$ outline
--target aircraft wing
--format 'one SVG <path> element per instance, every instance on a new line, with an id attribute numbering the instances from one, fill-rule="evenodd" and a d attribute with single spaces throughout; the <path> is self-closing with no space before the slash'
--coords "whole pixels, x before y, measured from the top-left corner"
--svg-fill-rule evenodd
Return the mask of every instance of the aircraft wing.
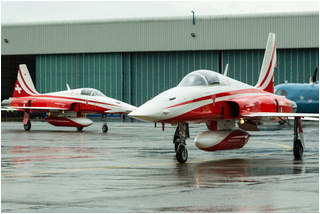
<path id="1" fill-rule="evenodd" d="M 104 111 L 104 113 L 111 114 L 128 113 L 132 112 L 132 110 L 126 109 L 125 112 L 122 112 L 116 109 L 117 110 L 110 110 Z"/>
<path id="2" fill-rule="evenodd" d="M 311 117 L 303 117 L 302 120 L 315 121 L 319 121 L 319 118 Z M 289 119 L 293 119 L 293 117 L 289 117 Z"/>
<path id="3" fill-rule="evenodd" d="M 68 108 L 58 107 L 9 107 L 3 106 L 5 107 L 1 107 L 1 110 L 4 111 L 9 110 L 20 111 L 22 109 L 43 110 L 49 111 L 52 110 L 69 110 Z"/>
<path id="4" fill-rule="evenodd" d="M 254 118 L 289 118 L 300 117 L 304 119 L 305 120 L 312 120 L 319 121 L 319 114 L 311 113 L 286 113 L 268 112 L 257 112 L 255 113 L 254 113 L 242 115 L 244 118 L 249 118 L 247 119 Z"/>

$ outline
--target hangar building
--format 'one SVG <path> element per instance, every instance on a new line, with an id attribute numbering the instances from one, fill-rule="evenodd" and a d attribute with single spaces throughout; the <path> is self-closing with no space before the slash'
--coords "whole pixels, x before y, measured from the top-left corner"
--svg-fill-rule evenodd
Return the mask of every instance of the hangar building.
<path id="1" fill-rule="evenodd" d="M 18 64 L 27 64 L 38 92 L 44 93 L 67 89 L 66 82 L 71 88 L 90 87 L 98 89 L 108 96 L 138 106 L 165 90 L 178 84 L 184 75 L 194 70 L 201 69 L 207 69 L 222 72 L 226 64 L 229 63 L 229 76 L 252 85 L 257 82 L 269 31 L 275 33 L 277 41 L 277 67 L 275 71 L 275 84 L 286 82 L 308 82 L 313 73 L 315 68 L 319 66 L 319 12 L 295 12 L 293 13 L 281 13 L 201 16 L 175 17 L 137 18 L 98 20 L 64 21 L 28 23 L 7 23 L 1 25 L 1 90 L 1 99 L 5 99 L 12 95 L 17 73 Z"/>

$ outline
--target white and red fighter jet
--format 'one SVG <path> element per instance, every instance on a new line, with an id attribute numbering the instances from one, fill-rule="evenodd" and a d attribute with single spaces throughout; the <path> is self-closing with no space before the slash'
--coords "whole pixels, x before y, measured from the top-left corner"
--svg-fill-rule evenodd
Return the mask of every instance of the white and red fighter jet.
<path id="1" fill-rule="evenodd" d="M 277 121 L 284 120 L 288 117 L 294 117 L 294 156 L 297 158 L 302 158 L 304 145 L 303 131 L 301 123 L 301 117 L 312 116 L 319 118 L 319 114 L 299 114 L 295 113 L 297 107 L 295 103 L 287 99 L 283 96 L 274 95 L 274 68 L 276 64 L 276 35 L 270 32 L 258 81 L 254 87 L 225 76 L 227 72 L 223 75 L 213 71 L 205 70 L 198 70 L 190 73 L 184 77 L 178 86 L 163 92 L 138 108 L 129 114 L 130 117 L 146 121 L 161 123 L 164 128 L 164 123 L 178 124 L 173 140 L 175 147 L 177 160 L 182 163 L 186 162 L 188 155 L 186 147 L 186 139 L 189 138 L 189 130 L 188 123 L 206 123 L 209 130 L 198 134 L 195 138 L 195 145 L 200 149 L 207 151 L 234 149 L 242 148 L 247 142 L 250 135 L 245 131 L 258 131 L 258 125 L 262 120 Z M 239 128 L 235 127 L 237 122 Z"/>
<path id="2" fill-rule="evenodd" d="M 97 114 L 101 114 L 104 122 L 102 129 L 103 133 L 108 131 L 108 127 L 106 123 L 106 114 L 126 114 L 136 109 L 136 107 L 120 101 L 108 97 L 96 89 L 88 88 L 75 89 L 71 90 L 67 84 L 67 89 L 69 90 L 43 94 L 39 94 L 36 90 L 33 83 L 26 65 L 22 64 L 19 68 L 14 90 L 13 97 L 7 100 L 2 101 L 2 105 L 12 109 L 24 111 L 24 117 L 23 122 L 25 130 L 30 130 L 31 128 L 29 117 L 30 112 L 49 112 L 49 116 L 45 118 L 47 122 L 55 126 L 75 127 L 79 130 L 81 130 L 85 127 L 90 126 L 93 122 L 92 120 L 83 116 L 83 113 Z"/>

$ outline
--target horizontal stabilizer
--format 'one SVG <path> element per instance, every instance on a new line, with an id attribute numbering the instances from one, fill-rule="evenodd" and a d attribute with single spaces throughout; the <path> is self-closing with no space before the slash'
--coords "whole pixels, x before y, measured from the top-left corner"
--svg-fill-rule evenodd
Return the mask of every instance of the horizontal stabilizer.
<path id="1" fill-rule="evenodd" d="M 1 109 L 1 111 L 18 111 L 20 110 L 10 107 L 2 106 Z"/>

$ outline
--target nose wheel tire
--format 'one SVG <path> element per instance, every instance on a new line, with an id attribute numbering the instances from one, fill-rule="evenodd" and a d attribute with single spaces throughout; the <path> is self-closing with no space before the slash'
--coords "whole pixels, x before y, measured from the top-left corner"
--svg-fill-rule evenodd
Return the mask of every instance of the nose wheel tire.
<path id="1" fill-rule="evenodd" d="M 103 125 L 102 127 L 102 131 L 105 133 L 108 132 L 108 126 L 107 125 Z"/>
<path id="2" fill-rule="evenodd" d="M 303 147 L 301 142 L 302 141 L 298 139 L 294 141 L 294 146 L 293 151 L 295 159 L 299 159 L 298 160 L 302 158 L 303 154 Z"/>
<path id="3" fill-rule="evenodd" d="M 29 121 L 25 124 L 24 123 L 24 128 L 27 132 L 28 131 L 31 129 L 31 122 Z"/>
<path id="4" fill-rule="evenodd" d="M 79 131 L 82 131 L 83 129 L 83 127 L 77 127 L 78 132 Z"/>
<path id="5" fill-rule="evenodd" d="M 183 163 L 185 163 L 187 161 L 188 157 L 188 152 L 184 144 L 179 144 L 176 154 L 176 158 L 178 162 Z"/>

